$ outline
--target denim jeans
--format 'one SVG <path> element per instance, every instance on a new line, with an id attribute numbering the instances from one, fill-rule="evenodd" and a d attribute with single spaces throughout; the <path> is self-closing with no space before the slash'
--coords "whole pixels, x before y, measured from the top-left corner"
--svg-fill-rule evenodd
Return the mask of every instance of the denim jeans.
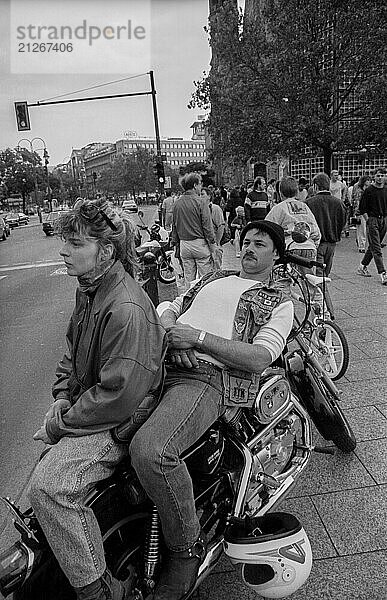
<path id="1" fill-rule="evenodd" d="M 358 225 L 357 226 L 356 239 L 358 247 L 359 250 L 363 250 L 365 251 L 367 239 L 366 222 L 363 215 L 359 215 L 360 220 L 360 224 Z"/>
<path id="2" fill-rule="evenodd" d="M 336 243 L 321 241 L 317 250 L 317 261 L 326 264 L 325 273 L 326 276 L 329 276 L 333 265 L 333 260 L 335 252 L 336 247 Z M 324 274 L 320 268 L 316 268 L 316 275 L 321 276 Z"/>
<path id="3" fill-rule="evenodd" d="M 376 267 L 379 274 L 385 272 L 385 267 L 384 265 L 381 244 L 387 230 L 386 220 L 385 216 L 381 218 L 370 216 L 367 222 L 367 233 L 369 245 L 361 263 L 364 266 L 368 266 L 374 257 Z"/>
<path id="4" fill-rule="evenodd" d="M 101 577 L 106 568 L 102 538 L 98 523 L 92 509 L 84 505 L 85 497 L 94 483 L 110 476 L 114 468 L 128 453 L 126 445 L 119 445 L 114 442 L 109 431 L 105 431 L 93 435 L 71 438 L 65 437 L 55 444 L 38 464 L 31 481 L 29 496 L 33 508 L 48 542 L 65 574 L 73 587 L 82 587 L 91 583 Z"/>
<path id="5" fill-rule="evenodd" d="M 132 463 L 145 490 L 158 509 L 165 540 L 169 549 L 176 551 L 186 550 L 198 539 L 200 527 L 195 508 L 192 482 L 186 466 L 180 457 L 217 419 L 224 411 L 222 400 L 223 384 L 220 370 L 206 363 L 201 363 L 199 369 L 188 369 L 172 368 L 168 370 L 162 399 L 159 405 L 133 438 L 130 448 Z"/>

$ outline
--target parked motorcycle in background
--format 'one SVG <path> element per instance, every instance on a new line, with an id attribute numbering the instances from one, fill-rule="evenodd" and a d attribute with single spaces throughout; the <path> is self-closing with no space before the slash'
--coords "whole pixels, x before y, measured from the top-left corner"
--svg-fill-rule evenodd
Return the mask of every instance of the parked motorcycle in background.
<path id="1" fill-rule="evenodd" d="M 143 243 L 135 249 L 140 263 L 140 279 L 146 278 L 146 265 L 150 263 L 148 253 L 153 254 L 156 264 L 157 277 L 163 283 L 167 284 L 176 282 L 176 275 L 172 263 L 172 258 L 173 250 L 170 249 L 170 239 L 169 232 L 157 221 L 149 228 L 143 220 L 143 212 L 139 211 L 138 216 L 141 223 L 138 228 L 147 232 L 149 236 L 149 240 Z"/>
<path id="2" fill-rule="evenodd" d="M 259 378 L 252 373 L 252 384 L 257 385 L 253 403 L 246 408 L 242 394 L 240 405 L 227 408 L 225 414 L 182 456 L 192 477 L 196 507 L 201 526 L 208 539 L 206 555 L 200 567 L 195 589 L 214 568 L 224 552 L 235 566 L 242 580 L 250 589 L 266 598 L 283 598 L 295 592 L 308 578 L 312 565 L 312 553 L 307 535 L 300 522 L 294 516 L 281 512 L 271 512 L 286 495 L 308 465 L 312 452 L 334 454 L 334 448 L 314 446 L 312 440 L 312 420 L 326 440 L 331 440 L 345 451 L 350 451 L 356 443 L 341 411 L 337 410 L 331 380 L 302 343 L 297 350 L 287 350 L 277 364 L 265 370 Z M 165 554 L 165 546 L 157 510 L 143 489 L 129 460 L 125 459 L 109 479 L 100 482 L 90 490 L 87 503 L 94 511 L 102 531 L 107 565 L 116 578 L 130 579 L 132 600 L 143 600 L 152 592 L 162 567 Z M 74 600 L 74 594 L 47 543 L 32 508 L 23 511 L 7 498 L 3 500 L 12 514 L 19 537 L 15 544 L 0 553 L 0 591 L 5 597 L 12 593 L 15 600 Z"/>

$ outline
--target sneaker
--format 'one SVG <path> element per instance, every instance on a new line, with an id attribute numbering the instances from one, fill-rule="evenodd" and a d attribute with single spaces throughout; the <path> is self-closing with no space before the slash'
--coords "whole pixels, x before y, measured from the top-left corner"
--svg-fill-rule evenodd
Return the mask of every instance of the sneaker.
<path id="1" fill-rule="evenodd" d="M 386 271 L 380 274 L 380 276 L 382 285 L 387 285 L 387 275 Z"/>
<path id="2" fill-rule="evenodd" d="M 366 277 L 371 277 L 371 275 L 369 272 L 367 267 L 361 264 L 358 268 L 357 270 L 357 274 Z"/>

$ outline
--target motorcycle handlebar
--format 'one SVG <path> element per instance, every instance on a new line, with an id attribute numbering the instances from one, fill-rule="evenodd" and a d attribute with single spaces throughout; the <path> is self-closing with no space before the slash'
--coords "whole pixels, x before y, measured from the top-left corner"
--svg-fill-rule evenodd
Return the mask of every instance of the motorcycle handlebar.
<path id="1" fill-rule="evenodd" d="M 286 264 L 291 263 L 308 268 L 311 268 L 315 266 L 323 269 L 327 266 L 323 263 L 318 261 L 312 260 L 293 254 L 290 252 L 286 252 L 284 256 L 283 262 Z"/>

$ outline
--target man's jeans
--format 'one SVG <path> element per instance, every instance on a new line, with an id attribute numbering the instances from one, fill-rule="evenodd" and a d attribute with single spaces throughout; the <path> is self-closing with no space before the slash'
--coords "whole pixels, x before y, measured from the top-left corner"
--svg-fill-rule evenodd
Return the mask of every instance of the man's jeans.
<path id="1" fill-rule="evenodd" d="M 149 418 L 134 436 L 130 448 L 132 463 L 145 490 L 158 509 L 165 540 L 169 549 L 176 551 L 186 550 L 198 539 L 200 527 L 195 508 L 192 482 L 186 466 L 180 457 L 217 419 L 225 411 L 222 402 L 223 388 L 221 372 L 207 363 L 201 363 L 198 369 L 188 369 L 172 368 L 168 369 L 163 396 L 159 405 Z"/>
<path id="2" fill-rule="evenodd" d="M 325 272 L 325 276 L 329 276 L 333 265 L 333 260 L 335 252 L 336 246 L 335 242 L 331 242 L 321 241 L 317 250 L 317 261 L 326 264 Z M 317 267 L 316 272 L 318 276 L 323 276 L 323 271 L 321 268 Z"/>
<path id="3" fill-rule="evenodd" d="M 38 464 L 31 481 L 29 496 L 33 508 L 49 544 L 65 574 L 73 587 L 84 587 L 102 576 L 106 568 L 102 538 L 98 523 L 92 509 L 85 506 L 84 499 L 93 484 L 110 476 L 114 468 L 128 453 L 126 445 L 119 445 L 114 442 L 109 431 L 91 435 L 72 438 L 65 437 L 55 444 Z"/>
<path id="4" fill-rule="evenodd" d="M 357 227 L 356 234 L 356 238 L 359 251 L 360 250 L 364 250 L 365 252 L 367 237 L 367 227 L 365 219 L 363 215 L 359 215 L 360 220 L 360 224 L 355 227 Z"/>
<path id="5" fill-rule="evenodd" d="M 386 218 L 381 217 L 381 218 L 370 216 L 367 222 L 367 232 L 369 245 L 361 263 L 364 266 L 368 266 L 374 257 L 376 267 L 379 274 L 385 272 L 381 244 L 387 230 L 386 222 Z"/>
<path id="6" fill-rule="evenodd" d="M 189 283 L 202 276 L 214 270 L 214 264 L 208 244 L 204 239 L 198 238 L 190 241 L 184 240 L 180 240 L 180 253 L 183 265 L 185 279 L 187 283 Z"/>

